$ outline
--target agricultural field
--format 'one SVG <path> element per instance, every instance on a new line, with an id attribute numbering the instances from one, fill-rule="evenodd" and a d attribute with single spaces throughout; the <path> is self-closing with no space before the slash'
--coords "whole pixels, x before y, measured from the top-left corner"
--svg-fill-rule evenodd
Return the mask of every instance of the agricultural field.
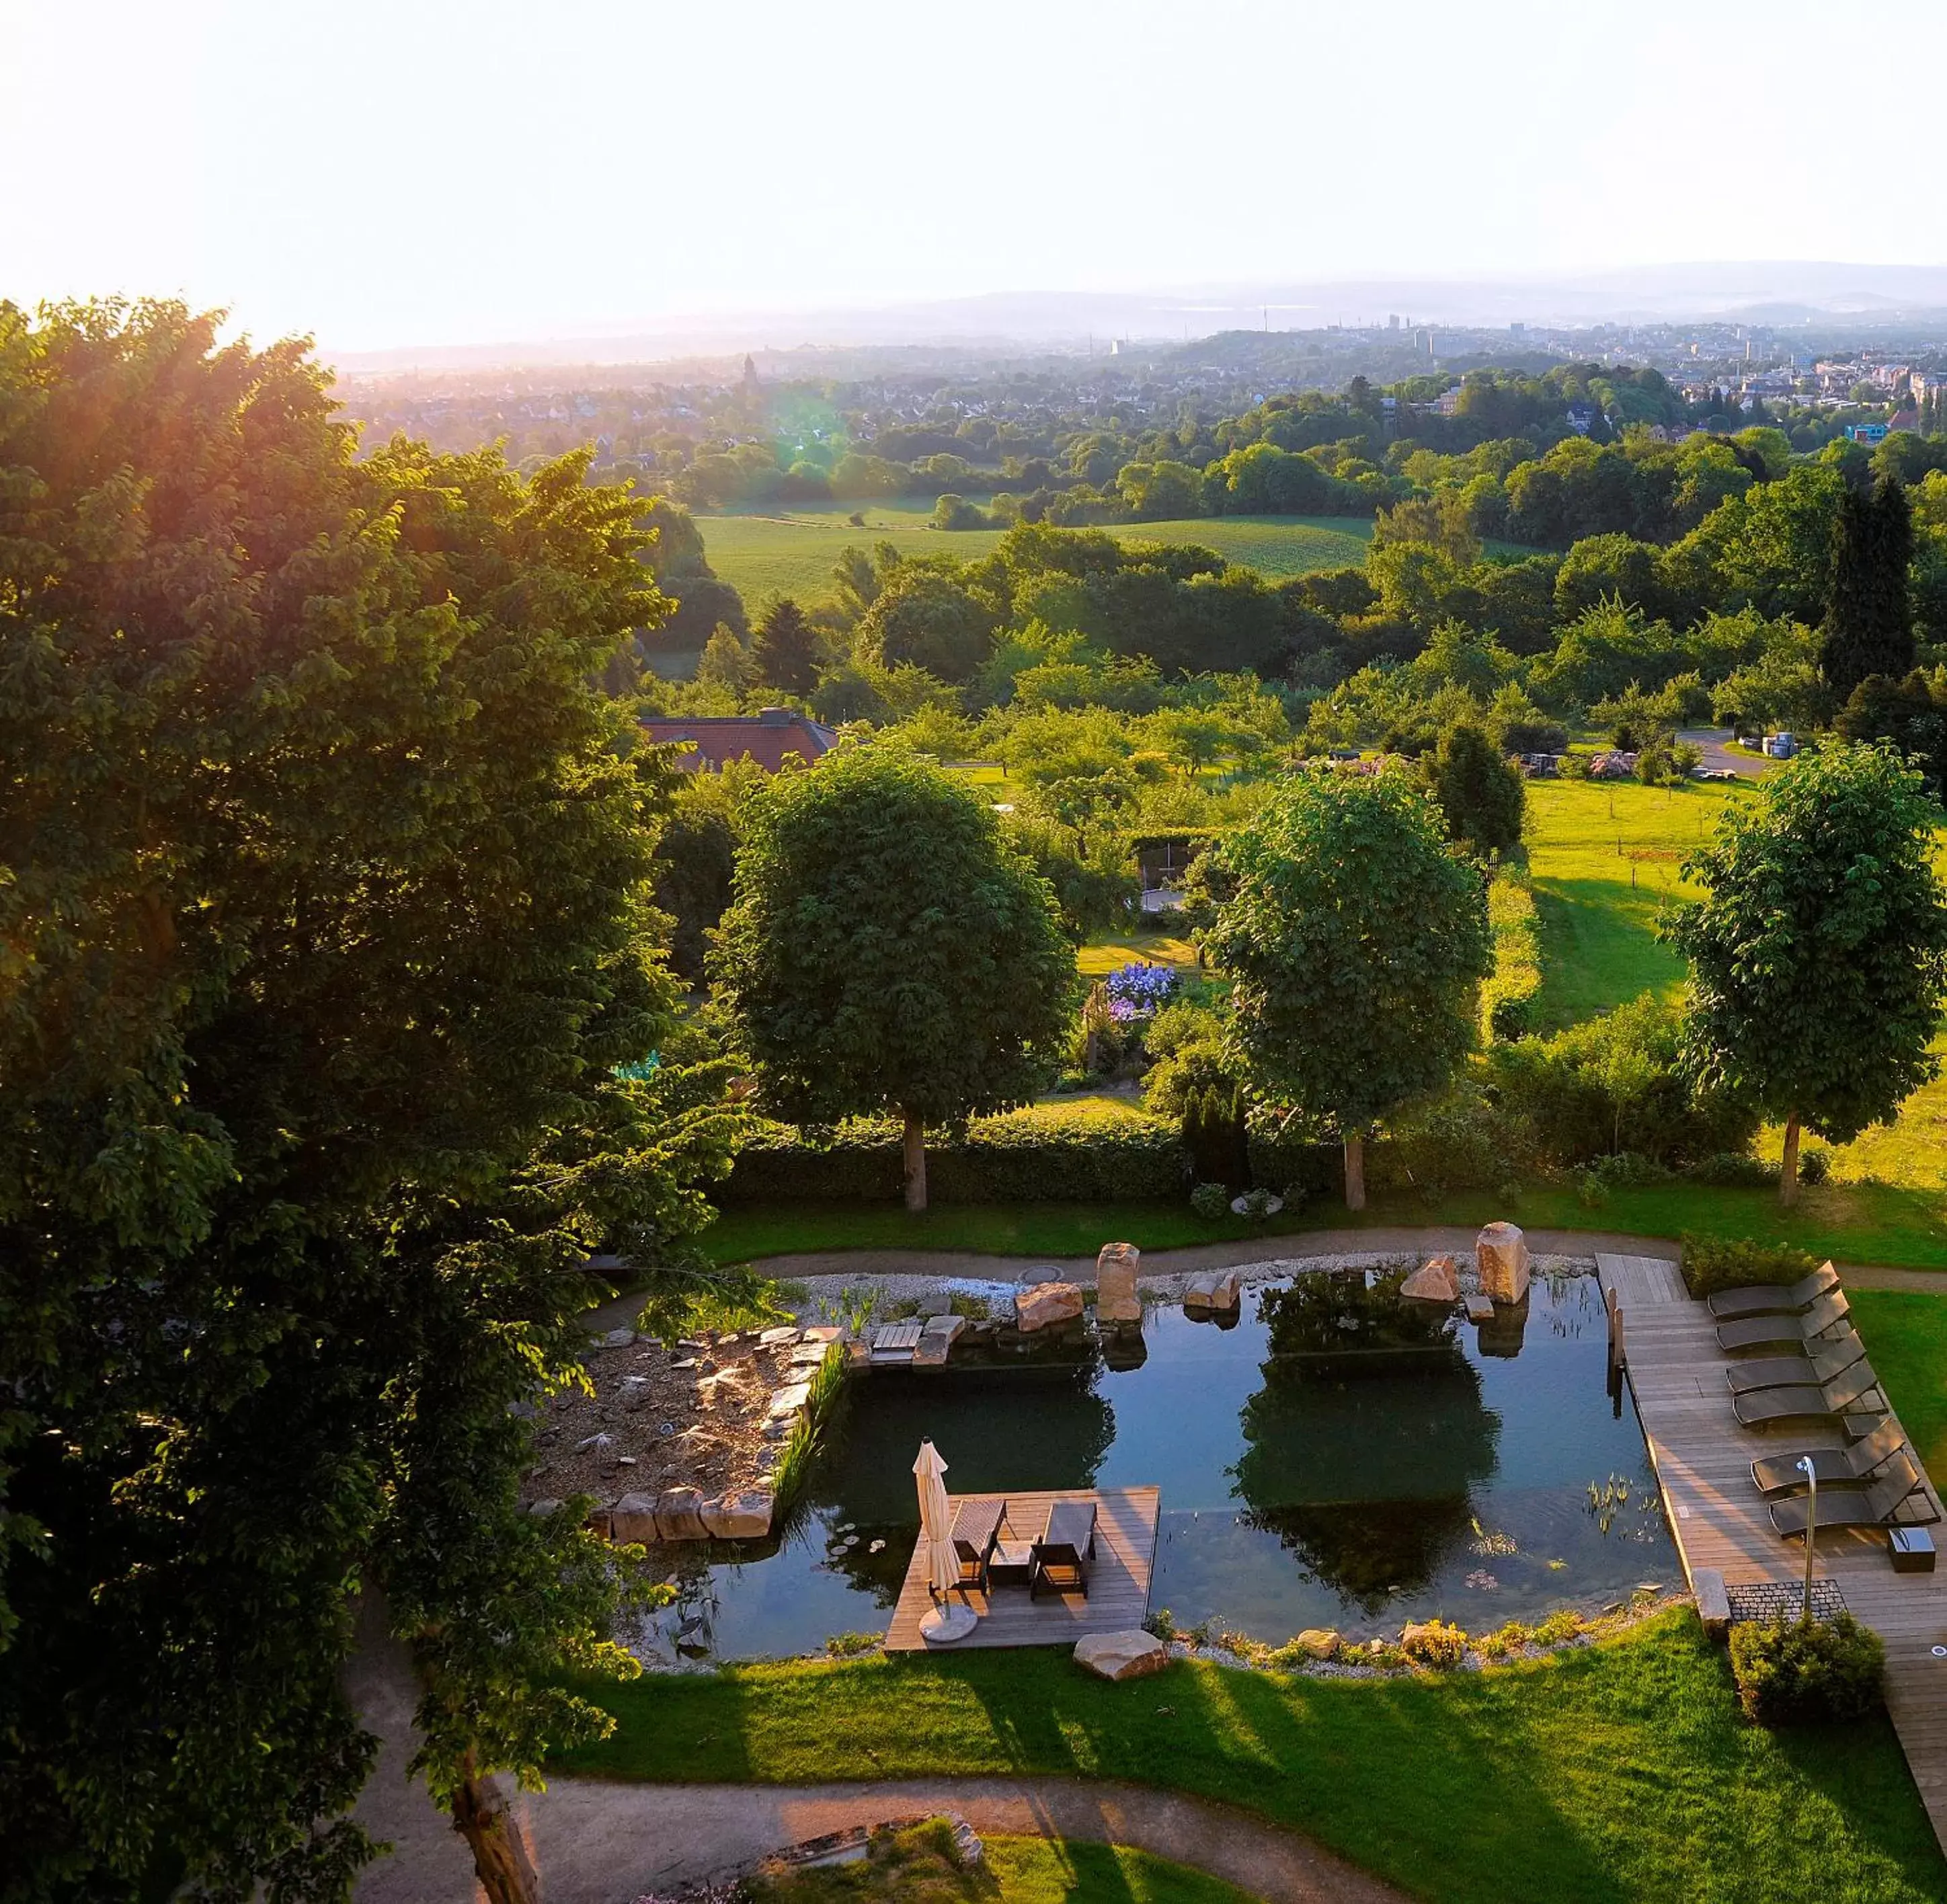
<path id="1" fill-rule="evenodd" d="M 942 532 L 930 527 L 930 506 L 876 503 L 864 507 L 865 526 L 850 525 L 846 509 L 769 514 L 737 512 L 698 516 L 707 556 L 715 574 L 737 588 L 753 610 L 769 595 L 786 593 L 813 601 L 830 593 L 831 570 L 843 548 L 890 541 L 905 553 L 948 554 L 966 560 L 990 553 L 1002 532 L 998 530 Z M 1371 525 L 1364 519 L 1348 518 L 1233 517 L 1116 525 L 1110 531 L 1124 540 L 1195 542 L 1213 549 L 1227 560 L 1277 577 L 1363 563 Z"/>

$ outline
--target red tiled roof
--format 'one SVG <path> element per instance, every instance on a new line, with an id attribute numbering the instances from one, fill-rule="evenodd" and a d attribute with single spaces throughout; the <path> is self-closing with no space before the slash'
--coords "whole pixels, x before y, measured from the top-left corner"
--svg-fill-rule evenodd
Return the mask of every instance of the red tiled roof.
<path id="1" fill-rule="evenodd" d="M 834 731 L 806 716 L 788 710 L 769 709 L 757 716 L 646 719 L 642 723 L 648 738 L 658 744 L 692 742 L 692 748 L 679 757 L 678 765 L 689 769 L 720 769 L 731 760 L 748 757 L 767 772 L 779 771 L 787 754 L 796 754 L 809 765 L 837 744 Z"/>

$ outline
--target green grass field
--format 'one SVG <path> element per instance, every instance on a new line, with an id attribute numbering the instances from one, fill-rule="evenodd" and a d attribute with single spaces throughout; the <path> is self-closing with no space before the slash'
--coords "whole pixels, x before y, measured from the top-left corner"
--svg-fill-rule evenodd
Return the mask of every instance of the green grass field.
<path id="1" fill-rule="evenodd" d="M 1936 1486 L 1947 1488 L 1947 1293 L 1939 1296 L 1919 1292 L 1854 1289 L 1847 1291 L 1853 1315 L 1894 1409 Z"/>
<path id="2" fill-rule="evenodd" d="M 1651 991 L 1673 996 L 1682 983 L 1682 961 L 1654 935 L 1657 912 L 1684 887 L 1678 874 L 1680 859 L 1706 839 L 1727 803 L 1751 797 L 1743 785 L 1699 782 L 1678 789 L 1648 788 L 1636 784 L 1557 781 L 1530 786 L 1529 861 L 1540 922 L 1543 976 L 1536 1016 L 1538 1029 L 1555 1030 Z"/>
<path id="3" fill-rule="evenodd" d="M 1680 1180 L 1614 1190 L 1599 1208 L 1584 1205 L 1574 1189 L 1556 1184 L 1527 1185 L 1509 1202 L 1491 1190 L 1459 1192 L 1434 1201 L 1410 1195 L 1373 1196 L 1367 1211 L 1354 1216 L 1333 1198 L 1258 1224 L 1233 1216 L 1206 1222 L 1184 1203 L 939 1204 L 915 1217 L 893 1202 L 813 1203 L 729 1209 L 701 1235 L 698 1243 L 715 1262 L 733 1263 L 806 1252 L 841 1250 L 948 1251 L 1029 1257 L 1093 1256 L 1105 1241 L 1120 1238 L 1150 1252 L 1249 1237 L 1294 1237 L 1315 1230 L 1450 1224 L 1472 1228 L 1497 1218 L 1510 1218 L 1531 1230 L 1610 1232 L 1676 1239 L 1685 1234 L 1791 1243 L 1813 1254 L 1847 1262 L 1947 1271 L 1947 1195 L 1905 1186 L 1836 1181 L 1806 1188 L 1795 1210 L 1783 1211 L 1770 1188 L 1720 1187 Z"/>
<path id="4" fill-rule="evenodd" d="M 1653 1620 L 1630 1636 L 1537 1663 L 1459 1675 L 1369 1681 L 1293 1677 L 1179 1661 L 1162 1675 L 1116 1686 L 1088 1678 L 1060 1648 L 754 1666 L 588 1688 L 621 1721 L 609 1740 L 566 1755 L 562 1770 L 619 1779 L 775 1782 L 1036 1773 L 1127 1779 L 1209 1796 L 1302 1831 L 1416 1896 L 1450 1904 L 1648 1904 L 1708 1899 L 1725 1904 L 1908 1904 L 1947 1895 L 1947 1870 L 1887 1721 L 1791 1733 L 1765 1732 L 1738 1717 L 1725 1659 L 1685 1611 Z"/>
<path id="5" fill-rule="evenodd" d="M 843 509 L 773 515 L 738 512 L 698 517 L 707 556 L 715 574 L 736 587 L 751 609 L 771 594 L 790 594 L 809 602 L 831 594 L 832 567 L 847 544 L 868 549 L 887 540 L 906 553 L 946 554 L 969 560 L 989 553 L 1001 537 L 999 530 L 942 532 L 930 528 L 930 506 L 874 503 L 863 509 L 865 526 L 853 526 Z M 1372 525 L 1361 518 L 1235 517 L 1117 525 L 1110 531 L 1122 539 L 1203 543 L 1228 559 L 1277 577 L 1363 563 Z"/>

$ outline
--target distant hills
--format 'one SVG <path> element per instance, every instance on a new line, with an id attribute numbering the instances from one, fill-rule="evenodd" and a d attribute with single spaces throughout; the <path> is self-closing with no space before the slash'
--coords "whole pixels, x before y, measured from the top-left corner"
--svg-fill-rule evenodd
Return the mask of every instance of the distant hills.
<path id="1" fill-rule="evenodd" d="M 1410 277 L 1235 283 L 1127 293 L 1003 292 L 953 299 L 821 311 L 769 311 L 671 317 L 611 332 L 476 345 L 423 344 L 374 351 L 320 352 L 346 373 L 481 369 L 504 365 L 638 364 L 735 351 L 865 345 L 1107 351 L 1112 339 L 1175 342 L 1227 330 L 1383 325 L 1391 314 L 1420 326 L 1485 327 L 1521 323 L 1540 327 L 1716 320 L 1779 327 L 1849 317 L 1863 323 L 1947 321 L 1947 265 L 1884 265 L 1813 262 L 1669 263 L 1570 276 L 1464 279 Z"/>

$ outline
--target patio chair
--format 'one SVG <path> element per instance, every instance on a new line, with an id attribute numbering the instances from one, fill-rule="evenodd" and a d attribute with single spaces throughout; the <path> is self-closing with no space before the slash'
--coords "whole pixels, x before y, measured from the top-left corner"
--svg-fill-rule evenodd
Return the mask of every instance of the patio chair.
<path id="1" fill-rule="evenodd" d="M 1761 1391 L 1734 1398 L 1734 1411 L 1740 1423 L 1750 1428 L 1795 1421 L 1836 1423 L 1836 1419 L 1856 1409 L 1878 1389 L 1877 1379 L 1869 1362 L 1862 1360 L 1831 1382 L 1823 1385 L 1798 1385 Z M 1872 1412 L 1885 1413 L 1883 1404 Z"/>
<path id="2" fill-rule="evenodd" d="M 1004 1519 L 988 1565 L 990 1591 L 1008 1587 L 1032 1587 L 1034 1546 L 1046 1528 L 1048 1509 L 1044 1506 L 1037 1515 L 1024 1518 L 1017 1527 L 1013 1509 Z"/>
<path id="3" fill-rule="evenodd" d="M 956 1504 L 952 1537 L 959 1565 L 961 1586 L 976 1586 L 984 1593 L 990 1591 L 989 1565 L 1008 1509 L 1005 1500 L 978 1497 L 963 1500 Z"/>
<path id="4" fill-rule="evenodd" d="M 1721 1290 L 1707 1299 L 1706 1306 L 1713 1320 L 1722 1322 L 1770 1314 L 1803 1313 L 1819 1296 L 1840 1288 L 1840 1277 L 1830 1261 L 1791 1286 L 1764 1285 Z"/>
<path id="5" fill-rule="evenodd" d="M 1939 1519 L 1923 1491 L 1924 1477 L 1910 1453 L 1901 1450 L 1890 1460 L 1880 1478 L 1864 1489 L 1846 1489 L 1830 1495 L 1822 1487 L 1815 1506 L 1815 1531 L 1833 1528 L 1872 1528 L 1924 1524 Z M 1777 1532 L 1784 1537 L 1803 1537 L 1814 1515 L 1809 1495 L 1776 1502 L 1769 1512 Z M 1922 1506 L 1918 1514 L 1901 1518 L 1910 1498 L 1918 1494 Z"/>
<path id="6" fill-rule="evenodd" d="M 1719 1345 L 1727 1351 L 1772 1347 L 1801 1348 L 1848 1318 L 1849 1308 L 1843 1291 L 1831 1291 L 1817 1299 L 1801 1316 L 1778 1315 L 1754 1317 L 1723 1324 L 1716 1330 Z"/>
<path id="7" fill-rule="evenodd" d="M 1060 1593 L 1079 1593 L 1085 1599 L 1094 1558 L 1097 1506 L 1092 1500 L 1057 1502 L 1051 1506 L 1046 1528 L 1041 1539 L 1034 1543 L 1029 1587 L 1031 1601 L 1044 1589 Z"/>
<path id="8" fill-rule="evenodd" d="M 1865 1357 L 1865 1345 L 1856 1330 L 1849 1328 L 1828 1339 L 1830 1346 L 1819 1346 L 1809 1354 L 1784 1355 L 1732 1363 L 1726 1369 L 1728 1383 L 1734 1395 L 1797 1384 L 1822 1385 L 1833 1379 Z"/>
<path id="9" fill-rule="evenodd" d="M 1753 1480 L 1760 1493 L 1768 1498 L 1778 1498 L 1806 1490 L 1807 1479 L 1798 1466 L 1800 1460 L 1809 1458 L 1819 1487 L 1862 1485 L 1869 1482 L 1877 1471 L 1899 1451 L 1911 1452 L 1903 1435 L 1890 1422 L 1884 1420 L 1871 1433 L 1843 1450 L 1812 1450 L 1760 1458 L 1752 1463 Z"/>

